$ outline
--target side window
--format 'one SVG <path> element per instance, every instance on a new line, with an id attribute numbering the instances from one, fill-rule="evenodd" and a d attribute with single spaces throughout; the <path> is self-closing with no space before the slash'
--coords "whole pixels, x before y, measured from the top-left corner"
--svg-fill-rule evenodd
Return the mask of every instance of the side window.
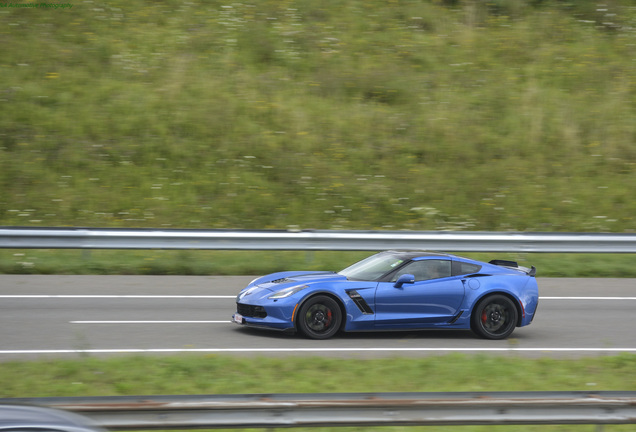
<path id="1" fill-rule="evenodd" d="M 453 275 L 455 276 L 460 275 L 471 274 L 479 272 L 482 266 L 475 264 L 458 261 L 453 261 Z"/>
<path id="2" fill-rule="evenodd" d="M 400 270 L 391 278 L 394 283 L 402 274 L 413 274 L 415 277 L 415 281 L 423 281 L 427 280 L 447 277 L 451 277 L 451 262 L 448 260 L 421 260 L 412 262 Z"/>

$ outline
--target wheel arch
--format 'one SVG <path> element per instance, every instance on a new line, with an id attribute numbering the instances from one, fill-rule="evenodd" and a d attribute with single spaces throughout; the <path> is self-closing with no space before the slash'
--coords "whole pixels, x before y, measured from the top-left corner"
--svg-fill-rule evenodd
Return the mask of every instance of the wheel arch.
<path id="1" fill-rule="evenodd" d="M 513 303 L 517 311 L 517 318 L 516 327 L 520 327 L 525 313 L 522 305 L 520 300 L 514 295 L 509 292 L 500 290 L 495 290 L 486 292 L 475 300 L 471 309 L 471 318 L 474 311 L 481 302 L 488 297 L 494 295 L 502 295 L 510 299 Z"/>
<path id="2" fill-rule="evenodd" d="M 338 305 L 341 313 L 342 318 L 339 331 L 343 331 L 346 325 L 347 314 L 346 309 L 342 300 L 340 297 L 332 292 L 326 291 L 316 291 L 308 295 L 300 301 L 297 304 L 293 313 L 293 317 L 292 318 L 295 331 L 298 332 L 298 322 L 297 317 L 300 310 L 304 304 L 310 299 L 320 295 L 329 297 L 335 301 Z"/>

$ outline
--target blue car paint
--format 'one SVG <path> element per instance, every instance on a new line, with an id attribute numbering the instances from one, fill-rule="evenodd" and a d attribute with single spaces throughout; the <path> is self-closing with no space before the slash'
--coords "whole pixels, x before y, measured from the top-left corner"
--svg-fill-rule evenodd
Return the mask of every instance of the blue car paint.
<path id="1" fill-rule="evenodd" d="M 535 278 L 527 274 L 523 268 L 515 269 L 472 260 L 451 255 L 440 254 L 418 258 L 412 260 L 441 259 L 470 263 L 481 266 L 478 274 L 467 274 L 414 282 L 397 288 L 393 282 L 377 281 L 355 281 L 333 272 L 307 271 L 290 271 L 274 273 L 255 279 L 237 295 L 237 303 L 264 307 L 267 313 L 266 318 L 242 317 L 241 323 L 250 326 L 290 331 L 295 331 L 298 311 L 305 300 L 320 293 L 337 299 L 343 309 L 343 331 L 360 331 L 440 328 L 471 329 L 471 313 L 479 301 L 490 294 L 499 293 L 510 297 L 518 307 L 518 327 L 529 325 L 533 320 L 538 304 L 538 286 Z M 275 293 L 294 286 L 303 286 L 303 289 L 288 297 L 276 299 L 269 298 Z M 370 313 L 363 312 L 356 304 L 348 293 L 354 290 L 370 309 Z"/>

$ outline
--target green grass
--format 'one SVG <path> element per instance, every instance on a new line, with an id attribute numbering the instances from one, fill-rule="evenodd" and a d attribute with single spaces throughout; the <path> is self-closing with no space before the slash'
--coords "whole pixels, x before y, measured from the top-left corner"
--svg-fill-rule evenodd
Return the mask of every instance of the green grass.
<path id="1" fill-rule="evenodd" d="M 279 393 L 368 392 L 508 391 L 636 390 L 636 378 L 633 373 L 636 363 L 636 356 L 628 354 L 580 359 L 527 359 L 513 355 L 501 356 L 452 354 L 417 358 L 353 359 L 288 357 L 284 358 L 260 357 L 254 358 L 214 355 L 147 356 L 128 356 L 105 358 L 86 357 L 69 360 L 37 360 L 29 362 L 3 362 L 0 372 L 0 397 L 95 396 L 106 395 Z"/>
<path id="2" fill-rule="evenodd" d="M 0 250 L 0 274 L 82 274 L 111 275 L 115 274 L 144 275 L 258 275 L 287 270 L 321 270 L 338 271 L 359 260 L 372 254 L 372 252 L 292 251 L 212 251 L 130 250 L 120 251 L 98 250 L 87 251 L 77 250 Z M 484 261 L 496 258 L 517 260 L 520 265 L 537 267 L 537 277 L 615 277 L 636 278 L 635 260 L 632 254 L 573 254 L 471 253 L 460 253 L 460 255 Z"/>
<path id="3" fill-rule="evenodd" d="M 633 232 L 636 207 L 633 192 L 636 185 L 636 68 L 636 11 L 629 0 L 611 0 L 602 8 L 594 1 L 346 0 L 258 0 L 254 2 L 117 0 L 106 2 L 75 2 L 72 9 L 0 8 L 0 191 L 0 225 L 45 226 L 225 228 L 415 229 Z"/>
<path id="4" fill-rule="evenodd" d="M 507 357 L 451 355 L 416 358 L 361 359 L 303 358 L 247 358 L 210 355 L 200 356 L 142 357 L 138 356 L 103 359 L 89 357 L 72 360 L 41 360 L 30 362 L 5 362 L 0 369 L 0 397 L 19 397 L 188 394 L 314 393 L 345 392 L 432 392 L 545 391 L 563 391 L 636 390 L 636 356 L 624 354 L 618 356 L 561 360 L 545 358 L 532 360 L 514 356 Z M 504 431 L 595 431 L 593 426 L 579 425 L 575 426 L 520 426 L 495 428 Z M 392 431 L 405 430 L 444 431 L 448 430 L 491 431 L 493 426 L 466 427 L 458 428 L 438 427 L 414 428 L 387 428 Z M 625 431 L 633 429 L 633 425 L 620 426 L 605 426 L 604 431 Z M 351 428 L 351 430 L 375 430 L 363 428 Z"/>

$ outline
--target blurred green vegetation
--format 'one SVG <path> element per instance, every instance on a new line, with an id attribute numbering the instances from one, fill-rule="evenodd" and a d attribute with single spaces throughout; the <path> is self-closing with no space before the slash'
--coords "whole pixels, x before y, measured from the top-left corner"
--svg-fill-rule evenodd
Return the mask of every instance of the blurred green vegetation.
<path id="1" fill-rule="evenodd" d="M 57 274 L 138 275 L 259 275 L 288 270 L 319 270 L 338 271 L 374 253 L 369 251 L 219 251 L 177 250 L 127 250 L 121 251 L 99 250 L 26 250 L 0 249 L 0 274 Z M 514 260 L 527 267 L 534 265 L 537 269 L 537 277 L 609 277 L 636 278 L 636 268 L 632 254 L 599 254 L 493 253 L 460 253 L 460 255 L 483 261 L 489 261 L 495 258 Z"/>
<path id="2" fill-rule="evenodd" d="M 634 228 L 636 172 L 636 11 L 631 0 L 526 0 L 257 0 L 253 2 L 206 1 L 74 1 L 72 9 L 0 8 L 0 225 L 27 226 L 161 227 L 263 229 L 270 228 L 579 231 L 631 232 Z"/>
<path id="3" fill-rule="evenodd" d="M 155 356 L 129 356 L 100 359 L 91 357 L 69 360 L 40 360 L 29 362 L 3 362 L 0 371 L 0 397 L 126 396 L 131 395 L 316 393 L 361 392 L 445 392 L 536 391 L 636 391 L 636 356 L 627 354 L 583 359 L 529 359 L 515 356 L 451 355 L 419 358 L 355 359 L 288 357 L 283 358 L 253 357 L 247 358 L 211 355 Z M 496 426 L 497 431 L 598 431 L 595 425 L 552 426 L 548 425 L 523 426 Z M 382 427 L 387 431 L 450 431 L 482 432 L 494 430 L 492 425 L 453 427 Z M 634 425 L 605 425 L 603 431 L 631 431 Z M 300 431 L 335 431 L 343 428 L 293 428 Z M 352 431 L 376 430 L 365 428 L 346 428 Z"/>

